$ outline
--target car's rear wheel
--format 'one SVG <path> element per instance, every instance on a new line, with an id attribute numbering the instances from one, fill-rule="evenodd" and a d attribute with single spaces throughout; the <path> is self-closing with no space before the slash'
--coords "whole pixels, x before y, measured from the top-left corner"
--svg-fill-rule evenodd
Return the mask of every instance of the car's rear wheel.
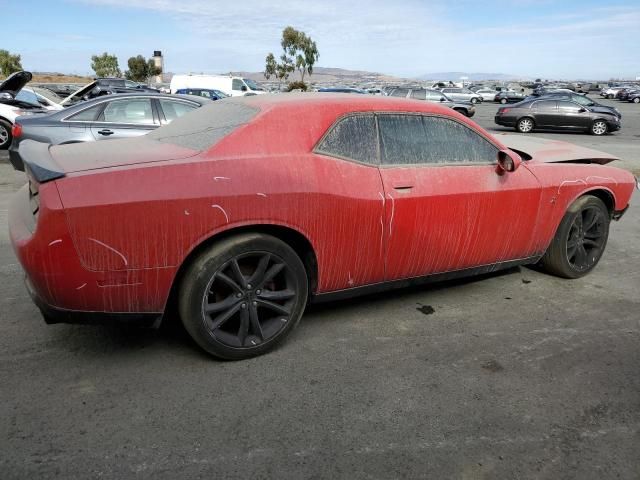
<path id="1" fill-rule="evenodd" d="M 507 103 L 507 99 L 506 98 L 502 98 L 500 101 L 501 104 L 505 104 Z"/>
<path id="2" fill-rule="evenodd" d="M 637 103 L 636 104 L 640 103 L 640 97 L 636 97 L 633 99 L 633 103 Z"/>
<path id="3" fill-rule="evenodd" d="M 206 249 L 189 266 L 183 278 L 179 295 L 179 311 L 183 324 L 195 341 L 206 351 L 220 358 L 233 360 L 247 358 L 263 354 L 277 346 L 298 324 L 307 302 L 308 290 L 308 280 L 304 265 L 294 250 L 284 242 L 272 236 L 256 233 L 248 233 L 225 239 Z"/>
<path id="4" fill-rule="evenodd" d="M 12 125 L 8 122 L 4 120 L 0 119 L 0 150 L 7 149 L 11 143 L 12 137 L 11 133 Z"/>
<path id="5" fill-rule="evenodd" d="M 605 121 L 601 120 L 597 120 L 592 124 L 591 129 L 591 133 L 598 136 L 607 134 L 608 128 L 608 127 Z"/>
<path id="6" fill-rule="evenodd" d="M 522 118 L 517 122 L 516 126 L 516 130 L 521 133 L 527 133 L 531 132 L 534 128 L 535 125 L 533 119 L 532 119 L 528 117 L 524 117 L 526 118 Z"/>
<path id="7" fill-rule="evenodd" d="M 478 100 L 475 98 L 471 98 L 471 100 L 470 100 L 472 104 L 476 104 Z"/>
<path id="8" fill-rule="evenodd" d="M 585 275 L 597 265 L 604 251 L 608 238 L 610 218 L 607 208 L 599 198 L 588 195 L 579 198 L 570 206 L 562 220 L 551 244 L 540 262 L 543 269 L 552 274 L 566 278 L 577 278 Z"/>

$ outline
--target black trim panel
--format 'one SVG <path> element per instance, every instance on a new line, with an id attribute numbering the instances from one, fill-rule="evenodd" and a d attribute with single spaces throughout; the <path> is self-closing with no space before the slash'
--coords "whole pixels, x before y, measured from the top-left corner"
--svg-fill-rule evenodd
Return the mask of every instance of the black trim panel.
<path id="1" fill-rule="evenodd" d="M 320 303 L 343 300 L 349 298 L 413 286 L 446 281 L 461 278 L 490 273 L 523 265 L 536 263 L 543 255 L 537 255 L 527 258 L 459 270 L 439 273 L 421 277 L 417 277 L 406 279 L 401 279 L 331 292 L 313 295 L 309 303 Z"/>
<path id="2" fill-rule="evenodd" d="M 26 168 L 37 182 L 42 183 L 57 179 L 66 176 L 62 170 L 54 161 L 49 151 L 50 145 L 47 143 L 30 140 L 24 140 L 19 143 L 18 155 L 23 161 Z"/>

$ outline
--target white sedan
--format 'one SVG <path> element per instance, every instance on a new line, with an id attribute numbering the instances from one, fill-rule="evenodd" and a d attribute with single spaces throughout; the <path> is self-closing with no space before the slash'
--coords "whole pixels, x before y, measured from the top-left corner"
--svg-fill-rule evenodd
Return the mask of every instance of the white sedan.
<path id="1" fill-rule="evenodd" d="M 497 90 L 486 88 L 482 88 L 484 89 L 477 89 L 475 93 L 479 95 L 483 98 L 483 101 L 493 101 L 495 97 L 498 92 Z"/>

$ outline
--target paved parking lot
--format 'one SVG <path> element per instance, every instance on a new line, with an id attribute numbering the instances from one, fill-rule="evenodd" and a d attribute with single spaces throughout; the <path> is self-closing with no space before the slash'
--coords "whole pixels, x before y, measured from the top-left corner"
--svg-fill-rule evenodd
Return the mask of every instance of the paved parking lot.
<path id="1" fill-rule="evenodd" d="M 22 285 L 22 274 L 9 244 L 6 225 L 8 199 L 24 178 L 0 162 L 0 478 L 127 478 L 137 475 L 150 478 L 311 478 L 610 479 L 637 479 L 640 474 L 640 243 L 640 208 L 631 208 L 621 222 L 612 224 L 610 242 L 598 268 L 584 279 L 567 281 L 522 268 L 480 278 L 394 292 L 310 309 L 289 341 L 270 355 L 243 362 L 218 362 L 202 354 L 173 318 L 157 330 L 104 326 L 45 325 Z M 623 104 L 623 131 L 602 139 L 580 134 L 541 134 L 622 155 L 627 168 L 640 170 L 640 107 Z M 475 119 L 492 130 L 495 105 L 480 105 Z"/>

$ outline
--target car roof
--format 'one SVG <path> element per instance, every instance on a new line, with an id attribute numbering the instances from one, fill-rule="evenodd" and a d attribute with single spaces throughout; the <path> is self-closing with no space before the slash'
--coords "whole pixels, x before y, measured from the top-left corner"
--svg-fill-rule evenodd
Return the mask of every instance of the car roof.
<path id="1" fill-rule="evenodd" d="M 84 107 L 105 101 L 109 101 L 119 99 L 142 97 L 156 98 L 160 99 L 164 98 L 171 99 L 179 99 L 188 101 L 194 103 L 199 103 L 203 105 L 212 101 L 203 97 L 201 97 L 190 95 L 168 94 L 149 92 L 133 92 L 129 93 L 120 93 L 104 95 L 85 101 L 76 104 L 72 107 Z"/>

